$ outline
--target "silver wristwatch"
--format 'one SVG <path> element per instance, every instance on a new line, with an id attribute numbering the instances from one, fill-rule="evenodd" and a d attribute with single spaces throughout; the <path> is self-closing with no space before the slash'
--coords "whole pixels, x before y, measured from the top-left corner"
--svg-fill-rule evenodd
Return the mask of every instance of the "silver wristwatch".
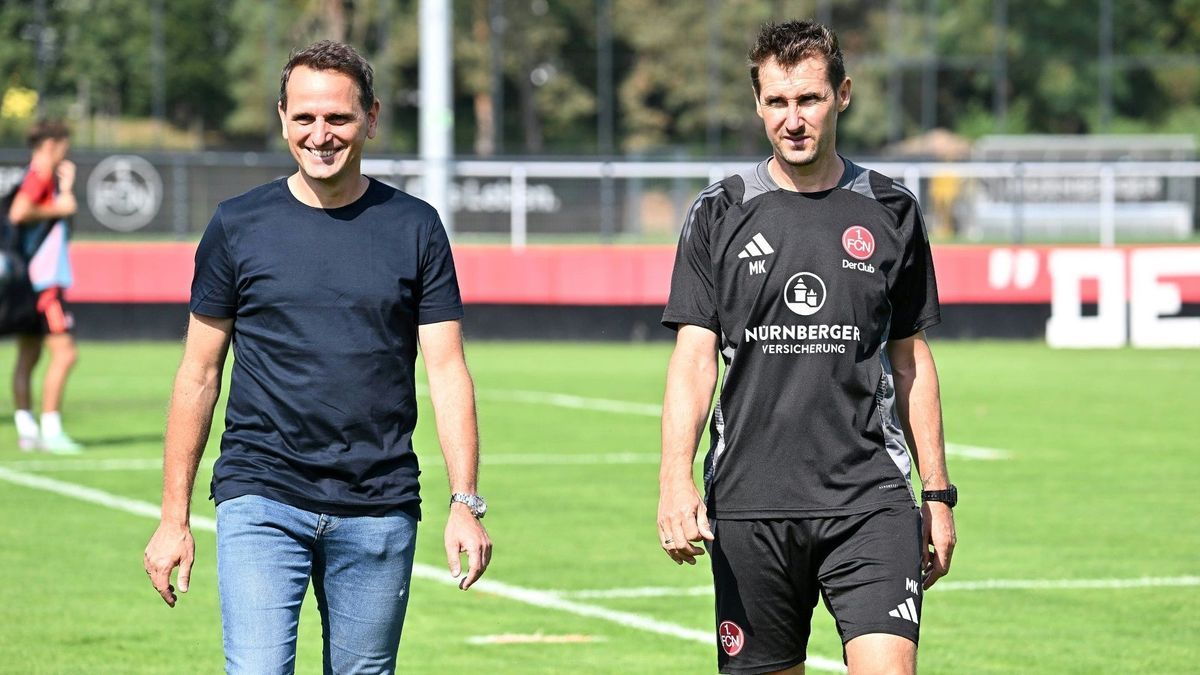
<path id="1" fill-rule="evenodd" d="M 459 493 L 453 493 L 450 500 L 451 507 L 455 503 L 462 503 L 466 505 L 472 514 L 478 519 L 482 519 L 487 511 L 487 505 L 484 499 L 480 496 L 475 494 Z"/>

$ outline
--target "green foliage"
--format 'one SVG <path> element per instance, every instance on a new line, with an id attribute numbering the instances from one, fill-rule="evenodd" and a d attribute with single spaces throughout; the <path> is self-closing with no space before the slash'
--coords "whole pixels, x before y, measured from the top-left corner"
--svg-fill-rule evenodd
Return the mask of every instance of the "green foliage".
<path id="1" fill-rule="evenodd" d="M 742 0 L 724 2 L 661 3 L 650 0 L 616 0 L 617 34 L 630 45 L 629 63 L 619 91 L 625 130 L 624 146 L 627 150 L 642 152 L 666 146 L 682 146 L 701 153 L 711 117 L 724 138 L 732 138 L 734 148 L 742 137 L 761 138 L 761 124 L 754 111 L 754 100 L 745 57 L 759 25 L 773 18 L 769 4 Z M 715 46 L 715 57 L 707 50 Z M 714 69 L 715 78 L 710 78 L 710 69 Z"/>
<path id="2" fill-rule="evenodd" d="M 165 40 L 167 47 L 167 64 L 165 69 L 167 112 L 169 119 L 180 127 L 198 124 L 206 128 L 220 129 L 232 103 L 227 84 L 229 79 L 225 56 L 231 44 L 232 32 L 227 13 L 230 0 L 173 0 L 169 3 L 172 20 L 164 23 Z"/>
<path id="3" fill-rule="evenodd" d="M 33 88 L 36 84 L 36 75 L 34 37 L 31 27 L 33 19 L 33 9 L 30 3 L 23 0 L 0 0 L 0 72 L 6 75 L 0 86 L 8 87 L 11 83 Z"/>
<path id="4" fill-rule="evenodd" d="M 1100 60 L 1100 2 L 1006 0 L 1006 30 L 996 26 L 996 2 L 825 0 L 701 0 L 667 3 L 650 0 L 609 0 L 612 8 L 616 142 L 618 150 L 643 155 L 760 155 L 766 148 L 747 85 L 746 50 L 760 24 L 767 21 L 825 15 L 839 33 L 856 93 L 841 134 L 845 150 L 870 153 L 899 138 L 923 131 L 923 106 L 934 104 L 936 124 L 972 137 L 985 133 L 1091 133 L 1137 128 L 1149 133 L 1178 129 L 1200 109 L 1200 0 L 1113 0 L 1112 62 Z M 319 38 L 343 39 L 358 47 L 375 65 L 382 112 L 378 150 L 411 153 L 417 144 L 418 0 L 0 0 L 0 85 L 38 88 L 40 63 L 43 114 L 67 115 L 81 128 L 90 116 L 145 118 L 153 112 L 155 89 L 151 32 L 153 7 L 163 7 L 165 118 L 180 129 L 207 130 L 209 141 L 253 148 L 279 147 L 274 105 L 279 72 L 289 52 Z M 592 153 L 598 150 L 598 0 L 454 0 L 453 5 L 456 151 L 490 153 L 494 123 L 503 153 Z M 0 122 L 0 138 L 14 144 L 24 122 Z M 35 21 L 37 2 L 44 2 L 48 29 L 40 33 Z M 500 79 L 504 105 L 496 109 L 492 87 Z M 498 39 L 503 49 L 498 63 L 493 63 L 491 43 Z M 1105 80 L 1111 84 L 1111 108 L 1101 102 Z M 494 26 L 490 15 L 498 6 L 503 19 Z M 39 35 L 46 37 L 40 60 L 36 52 Z M 1001 107 L 996 99 L 999 84 L 1006 93 Z"/>

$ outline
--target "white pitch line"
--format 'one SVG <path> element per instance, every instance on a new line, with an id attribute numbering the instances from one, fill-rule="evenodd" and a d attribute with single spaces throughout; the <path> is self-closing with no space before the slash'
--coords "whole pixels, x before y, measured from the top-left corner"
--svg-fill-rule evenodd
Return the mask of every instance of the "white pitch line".
<path id="1" fill-rule="evenodd" d="M 1028 580 L 1010 579 L 998 579 L 974 581 L 940 581 L 930 590 L 961 591 L 992 590 L 1063 590 L 1086 589 L 1127 589 L 1161 587 L 1187 587 L 1200 586 L 1200 576 L 1179 576 L 1175 577 L 1149 577 L 1094 579 L 1032 579 Z"/>
<path id="2" fill-rule="evenodd" d="M 662 405 L 601 398 L 586 397 L 562 393 L 525 390 L 513 390 L 480 388 L 476 390 L 476 397 L 480 400 L 519 402 L 575 409 L 652 417 L 660 417 L 662 413 Z M 423 384 L 416 387 L 417 395 L 428 397 L 428 386 Z"/>
<path id="3" fill-rule="evenodd" d="M 661 415 L 662 407 L 658 405 L 599 398 L 591 398 L 559 393 L 522 390 L 499 390 L 481 389 L 476 394 L 481 399 L 543 404 L 557 407 L 656 417 Z M 660 454 L 653 452 L 641 453 L 624 452 L 583 454 L 559 453 L 484 454 L 480 458 L 483 465 L 547 465 L 659 464 Z M 156 458 L 105 458 L 99 459 L 26 460 L 5 462 L 0 464 L 16 470 L 45 472 L 94 471 L 140 471 L 161 469 L 161 460 Z M 1000 460 L 1012 458 L 1012 453 L 999 449 L 946 442 L 946 456 L 975 460 Z M 441 465 L 441 459 L 434 452 L 421 462 L 430 466 Z M 205 459 L 201 465 L 210 469 L 215 459 Z M 418 394 L 427 395 L 427 388 L 423 385 L 418 387 Z M 702 461 L 704 452 L 697 452 L 696 461 Z"/>
<path id="4" fill-rule="evenodd" d="M 489 579 L 482 579 L 474 585 L 480 591 L 546 609 L 552 609 L 585 617 L 604 620 L 624 627 L 700 643 L 712 647 L 715 643 L 714 635 L 709 631 L 692 629 L 628 612 L 618 611 L 564 599 L 550 592 L 525 588 Z M 45 477 L 27 474 L 0 467 L 0 479 L 16 484 L 53 493 L 137 515 L 155 519 L 160 518 L 160 507 L 151 503 L 127 498 L 84 486 Z M 445 569 L 414 562 L 413 576 L 449 586 L 457 586 L 458 581 L 452 578 Z M 805 663 L 814 669 L 835 672 L 846 672 L 841 662 L 811 655 Z M 190 520 L 194 529 L 215 532 L 215 520 L 194 515 Z"/>
<path id="5" fill-rule="evenodd" d="M 997 579 L 970 581 L 939 581 L 930 592 L 947 591 L 1028 590 L 1130 589 L 1164 587 L 1191 587 L 1200 586 L 1200 576 L 1177 576 L 1173 577 L 1147 577 L 1091 579 Z M 647 587 L 549 591 L 559 597 L 577 599 L 624 599 L 699 596 L 710 596 L 713 592 L 712 587 L 707 585 L 688 587 Z"/>
<path id="6" fill-rule="evenodd" d="M 662 405 L 650 404 L 609 399 L 585 397 L 560 393 L 520 390 L 494 390 L 482 389 L 477 391 L 477 397 L 484 400 L 493 400 L 540 404 L 566 408 L 654 417 L 660 417 L 662 413 Z"/>
<path id="7" fill-rule="evenodd" d="M 651 452 L 615 452 L 609 453 L 487 453 L 481 454 L 481 462 L 488 466 L 531 465 L 553 466 L 590 465 L 658 465 L 661 455 Z M 162 464 L 160 458 L 123 458 L 65 459 L 45 459 L 17 460 L 0 463 L 1 466 L 20 471 L 49 472 L 104 472 L 161 470 Z M 1003 451 L 972 446 L 961 446 L 947 444 L 947 455 L 971 459 L 986 460 L 1004 459 L 1010 456 Z M 421 463 L 428 466 L 440 466 L 444 462 L 434 453 L 428 453 L 428 457 L 422 458 Z M 211 468 L 215 459 L 204 459 L 200 467 Z M 704 453 L 698 451 L 696 458 L 697 463 L 703 460 Z"/>
<path id="8" fill-rule="evenodd" d="M 162 470 L 162 460 L 158 458 L 101 458 L 97 459 L 26 460 L 5 462 L 1 466 L 18 471 L 55 472 L 102 472 Z M 212 465 L 212 460 L 205 460 L 202 464 Z"/>
<path id="9" fill-rule="evenodd" d="M 19 485 L 50 492 L 133 514 L 159 520 L 161 514 L 160 505 L 124 497 L 96 489 L 51 478 L 24 473 L 0 467 L 0 479 Z M 201 516 L 191 516 L 190 521 L 193 529 L 216 532 L 215 520 Z"/>
<path id="10" fill-rule="evenodd" d="M 553 592 L 561 597 L 577 599 L 625 599 L 692 596 L 712 596 L 714 587 L 709 586 L 681 587 L 646 587 L 560 591 Z"/>
<path id="11" fill-rule="evenodd" d="M 999 449 L 953 443 L 945 443 L 945 454 L 949 457 L 956 457 L 964 459 L 987 460 L 996 460 L 1011 459 L 1012 453 Z"/>
<path id="12" fill-rule="evenodd" d="M 500 465 L 571 465 L 594 464 L 659 464 L 661 456 L 657 453 L 639 453 L 626 452 L 622 453 L 572 454 L 507 454 L 499 453 L 492 455 L 483 454 L 480 461 L 485 464 Z"/>
<path id="13" fill-rule="evenodd" d="M 506 634 L 471 636 L 466 639 L 466 643 L 474 645 L 500 645 L 523 644 L 579 644 L 603 642 L 608 642 L 604 636 L 597 636 L 577 634 L 557 635 L 548 635 L 540 633 L 532 634 Z"/>
<path id="14" fill-rule="evenodd" d="M 598 398 L 593 398 L 561 393 L 521 390 L 505 390 L 479 389 L 476 393 L 478 399 L 539 404 L 565 408 L 655 417 L 660 417 L 662 413 L 662 405 Z M 1012 454 L 1006 450 L 963 444 L 947 443 L 945 448 L 946 456 L 977 460 L 999 460 L 1011 458 Z M 428 393 L 421 389 L 422 394 Z"/>
<path id="15" fill-rule="evenodd" d="M 486 466 L 565 466 L 588 465 L 657 465 L 660 461 L 659 453 L 616 452 L 610 453 L 483 453 L 479 461 Z M 58 460 L 38 459 L 0 462 L 0 466 L 19 471 L 42 472 L 90 472 L 159 471 L 162 467 L 161 458 L 123 458 L 65 459 Z M 985 448 L 973 448 L 975 452 L 969 459 L 1001 459 L 1007 456 L 997 449 L 990 455 L 979 453 Z M 422 464 L 428 466 L 442 466 L 443 460 L 435 454 L 427 452 L 430 456 L 421 459 Z M 966 457 L 957 448 L 962 446 L 947 446 L 947 455 Z M 211 469 L 215 459 L 203 459 L 200 466 L 205 469 Z M 704 454 L 697 452 L 696 461 L 702 462 Z"/>

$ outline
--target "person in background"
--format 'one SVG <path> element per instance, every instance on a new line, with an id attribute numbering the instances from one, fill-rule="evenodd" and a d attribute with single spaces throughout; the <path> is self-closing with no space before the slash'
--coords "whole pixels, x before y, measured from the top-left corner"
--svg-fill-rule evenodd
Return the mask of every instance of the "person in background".
<path id="1" fill-rule="evenodd" d="M 18 336 L 16 365 L 13 373 L 14 419 L 21 451 L 41 450 L 52 453 L 73 454 L 83 450 L 63 429 L 61 407 L 68 377 L 77 360 L 77 349 L 72 334 L 73 318 L 65 303 L 64 292 L 73 282 L 67 250 L 69 232 L 68 219 L 77 212 L 77 203 L 73 193 L 76 167 L 67 157 L 70 144 L 68 127 L 60 121 L 40 121 L 29 131 L 28 142 L 32 154 L 29 169 L 12 201 L 8 214 L 9 221 L 16 226 L 16 249 L 27 261 L 30 280 L 37 294 L 37 332 Z M 32 412 L 32 375 L 44 348 L 50 353 L 43 383 L 40 424 Z"/>

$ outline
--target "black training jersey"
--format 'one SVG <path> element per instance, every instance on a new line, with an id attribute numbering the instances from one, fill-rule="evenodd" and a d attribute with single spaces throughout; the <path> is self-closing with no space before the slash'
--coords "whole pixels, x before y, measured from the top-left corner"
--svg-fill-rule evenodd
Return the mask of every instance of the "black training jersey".
<path id="1" fill-rule="evenodd" d="M 709 513 L 719 518 L 760 518 L 837 515 L 862 511 L 882 503 L 913 502 L 908 454 L 895 406 L 895 393 L 885 345 L 887 340 L 906 338 L 941 321 L 928 238 L 915 196 L 889 178 L 844 160 L 845 170 L 837 188 L 812 194 L 782 190 L 769 175 L 766 160 L 753 169 L 710 186 L 699 195 L 684 222 L 663 322 L 670 327 L 690 323 L 717 332 L 726 369 L 718 403 L 711 416 L 711 446 L 706 458 L 704 477 Z"/>

